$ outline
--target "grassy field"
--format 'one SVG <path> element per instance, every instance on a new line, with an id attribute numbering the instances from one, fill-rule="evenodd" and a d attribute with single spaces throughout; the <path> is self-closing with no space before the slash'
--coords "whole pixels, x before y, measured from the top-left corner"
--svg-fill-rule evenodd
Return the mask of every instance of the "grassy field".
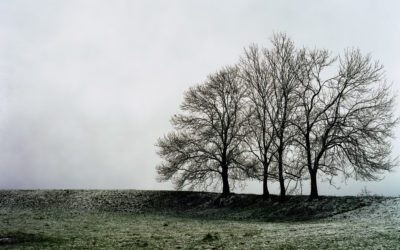
<path id="1" fill-rule="evenodd" d="M 400 223 L 389 216 L 363 220 L 359 219 L 346 218 L 346 214 L 363 214 L 358 212 L 375 206 L 378 212 L 380 205 L 391 198 L 373 197 L 325 197 L 320 201 L 306 203 L 306 197 L 289 197 L 288 203 L 280 204 L 276 200 L 264 201 L 259 196 L 245 195 L 236 195 L 221 201 L 217 199 L 217 194 L 209 193 L 145 191 L 80 191 L 0 191 L 0 248 L 11 249 L 36 249 L 41 248 L 56 249 L 121 249 L 125 248 L 130 249 L 142 248 L 147 249 L 264 249 L 287 249 L 344 248 L 395 248 L 400 246 Z"/>

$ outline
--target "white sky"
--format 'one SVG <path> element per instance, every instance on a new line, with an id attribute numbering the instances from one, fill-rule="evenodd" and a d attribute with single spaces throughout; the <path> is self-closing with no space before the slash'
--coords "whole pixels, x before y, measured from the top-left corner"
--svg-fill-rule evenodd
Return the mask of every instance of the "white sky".
<path id="1" fill-rule="evenodd" d="M 286 32 L 298 46 L 325 48 L 337 54 L 350 47 L 359 47 L 363 53 L 370 53 L 385 66 L 387 77 L 397 92 L 400 81 L 400 2 L 396 1 L 213 1 L 66 1 L 18 1 L 6 0 L 0 2 L 0 188 L 32 189 L 41 188 L 97 188 L 172 189 L 171 183 L 156 183 L 155 165 L 160 162 L 154 147 L 156 140 L 171 129 L 169 122 L 171 115 L 178 112 L 178 108 L 188 87 L 201 81 L 224 65 L 236 63 L 244 48 L 252 43 L 270 47 L 268 39 L 274 32 Z M 375 194 L 400 195 L 400 172 L 399 167 L 379 182 L 365 183 L 350 181 L 346 185 L 337 177 L 336 182 L 342 189 L 335 189 L 324 183 L 320 188 L 320 194 L 357 194 L 365 186 Z M 250 183 L 246 189 L 237 192 L 261 192 L 261 183 Z M 394 155 L 400 155 L 398 138 L 393 144 Z M 399 139 L 400 129 L 396 133 Z"/>

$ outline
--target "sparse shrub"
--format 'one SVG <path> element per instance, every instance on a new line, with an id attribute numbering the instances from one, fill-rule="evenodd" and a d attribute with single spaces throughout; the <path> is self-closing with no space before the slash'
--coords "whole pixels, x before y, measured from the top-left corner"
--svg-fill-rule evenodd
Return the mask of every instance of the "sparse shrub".
<path id="1" fill-rule="evenodd" d="M 363 197 L 367 196 L 371 196 L 372 194 L 372 192 L 368 190 L 366 186 L 364 186 L 364 187 L 358 195 L 359 196 L 363 196 Z"/>

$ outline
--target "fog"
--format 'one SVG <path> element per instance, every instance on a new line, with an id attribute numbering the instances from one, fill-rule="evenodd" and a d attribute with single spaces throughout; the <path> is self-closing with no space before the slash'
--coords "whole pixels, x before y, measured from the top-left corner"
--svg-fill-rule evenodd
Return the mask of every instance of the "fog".
<path id="1" fill-rule="evenodd" d="M 268 47 L 272 32 L 286 32 L 298 46 L 325 48 L 336 54 L 350 47 L 359 47 L 363 53 L 369 53 L 384 65 L 388 81 L 393 83 L 394 91 L 399 90 L 400 78 L 400 29 L 399 2 L 394 1 L 259 1 L 23 1 L 4 0 L 0 5 L 0 189 L 13 189 L 93 188 L 100 189 L 173 189 L 171 183 L 157 183 L 155 167 L 161 160 L 156 154 L 155 141 L 171 129 L 169 118 L 178 111 L 185 90 L 202 81 L 211 73 L 228 64 L 234 64 L 243 53 L 243 48 L 253 43 Z M 335 178 L 337 189 L 324 182 L 320 188 L 320 194 L 358 194 L 365 185 L 373 194 L 400 195 L 400 172 L 399 167 L 379 182 L 362 182 L 350 181 L 343 183 L 341 177 Z M 246 188 L 233 191 L 261 193 L 261 183 L 250 182 Z M 393 156 L 399 155 L 399 139 L 393 141 Z M 308 186 L 303 193 L 308 194 Z M 397 127 L 397 138 L 400 134 Z"/>

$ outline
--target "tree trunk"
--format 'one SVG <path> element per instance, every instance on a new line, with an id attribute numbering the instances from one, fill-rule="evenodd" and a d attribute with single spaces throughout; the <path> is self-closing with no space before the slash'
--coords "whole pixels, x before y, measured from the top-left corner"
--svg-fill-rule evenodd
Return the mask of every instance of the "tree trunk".
<path id="1" fill-rule="evenodd" d="M 313 168 L 311 152 L 311 149 L 309 135 L 311 130 L 312 129 L 308 128 L 306 136 L 306 140 L 307 160 L 307 164 L 310 175 L 311 186 L 311 190 L 309 198 L 309 201 L 312 201 L 314 199 L 318 199 L 317 180 L 316 176 L 317 172 L 317 168 L 315 167 Z"/>
<path id="2" fill-rule="evenodd" d="M 230 194 L 230 191 L 228 177 L 228 167 L 226 166 L 222 166 L 222 179 L 223 187 L 222 196 L 226 196 Z"/>
<path id="3" fill-rule="evenodd" d="M 285 201 L 286 197 L 285 192 L 285 188 L 284 181 L 283 177 L 279 177 L 280 187 L 280 199 L 282 202 Z"/>
<path id="4" fill-rule="evenodd" d="M 269 199 L 269 192 L 267 183 L 268 179 L 268 173 L 265 169 L 264 167 L 263 185 L 263 198 L 265 199 Z"/>
<path id="5" fill-rule="evenodd" d="M 281 202 L 285 201 L 285 187 L 283 175 L 283 150 L 281 150 L 277 153 L 279 154 L 278 159 L 278 166 L 279 174 L 280 192 L 280 198 Z"/>
<path id="6" fill-rule="evenodd" d="M 317 170 L 315 169 L 310 171 L 311 189 L 309 200 L 310 201 L 314 200 L 315 199 L 319 199 L 317 185 Z"/>
<path id="7" fill-rule="evenodd" d="M 285 99 L 285 103 L 283 117 L 284 117 L 281 126 L 279 134 L 279 138 L 278 155 L 278 165 L 280 189 L 280 200 L 281 202 L 285 201 L 286 196 L 285 193 L 285 186 L 283 174 L 283 163 L 284 143 L 284 134 L 286 119 L 287 103 L 287 99 Z"/>

